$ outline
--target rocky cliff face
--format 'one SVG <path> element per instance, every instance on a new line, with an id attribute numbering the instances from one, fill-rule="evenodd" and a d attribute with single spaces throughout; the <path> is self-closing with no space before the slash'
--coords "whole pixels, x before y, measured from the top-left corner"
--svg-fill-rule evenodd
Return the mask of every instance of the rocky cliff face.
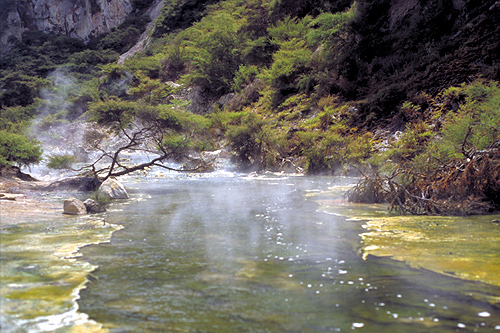
<path id="1" fill-rule="evenodd" d="M 22 33 L 26 30 L 37 30 L 47 32 L 53 32 L 86 40 L 91 36 L 106 32 L 123 22 L 133 9 L 131 0 L 0 0 L 1 11 L 0 16 L 0 50 L 5 49 L 16 39 L 20 39 Z"/>

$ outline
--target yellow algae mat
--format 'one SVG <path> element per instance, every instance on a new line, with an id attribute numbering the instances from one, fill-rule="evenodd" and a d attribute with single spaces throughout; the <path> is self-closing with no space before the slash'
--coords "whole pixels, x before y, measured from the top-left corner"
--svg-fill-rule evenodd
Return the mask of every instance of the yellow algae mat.
<path id="1" fill-rule="evenodd" d="M 479 281 L 494 285 L 500 286 L 500 224 L 491 222 L 496 216 L 450 217 L 440 216 L 393 216 L 372 218 L 363 225 L 365 232 L 361 234 L 363 242 L 361 251 L 364 257 L 371 254 L 378 256 L 389 256 L 397 260 L 402 260 L 415 267 L 420 267 L 441 273 L 475 281 Z"/>
<path id="2" fill-rule="evenodd" d="M 31 331 L 57 331 L 61 329 L 67 332 L 102 332 L 101 325 L 90 320 L 86 314 L 80 313 L 76 302 L 79 292 L 84 286 L 87 280 L 87 275 L 96 267 L 84 261 L 77 260 L 79 248 L 86 245 L 105 242 L 109 240 L 113 231 L 120 229 L 119 226 L 104 224 L 101 219 L 84 217 L 60 217 L 53 221 L 33 222 L 7 226 L 2 226 L 0 242 L 1 265 L 0 276 L 0 314 L 3 318 L 6 329 L 14 330 L 19 326 Z"/>
<path id="3" fill-rule="evenodd" d="M 390 257 L 405 262 L 412 267 L 428 269 L 443 274 L 473 281 L 479 281 L 500 287 L 500 223 L 491 222 L 500 219 L 500 215 L 488 215 L 463 217 L 449 216 L 415 216 L 405 215 L 401 216 L 390 214 L 384 205 L 354 204 L 348 203 L 340 198 L 338 189 L 328 193 L 321 193 L 309 195 L 309 199 L 316 201 L 321 205 L 320 210 L 332 214 L 341 215 L 353 220 L 361 220 L 364 231 L 360 235 L 362 240 L 360 252 L 364 259 L 370 255 Z"/>

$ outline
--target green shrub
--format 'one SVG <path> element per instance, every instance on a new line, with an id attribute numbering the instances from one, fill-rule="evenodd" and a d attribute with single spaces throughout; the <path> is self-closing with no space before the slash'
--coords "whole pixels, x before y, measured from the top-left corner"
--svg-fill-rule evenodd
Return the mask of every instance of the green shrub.
<path id="1" fill-rule="evenodd" d="M 356 134 L 351 136 L 347 143 L 346 148 L 344 159 L 350 163 L 361 164 L 369 158 L 370 158 L 373 152 L 373 135 L 370 133 L 366 133 L 362 135 Z"/>
<path id="2" fill-rule="evenodd" d="M 62 113 L 51 114 L 47 115 L 37 122 L 36 121 L 36 126 L 38 130 L 46 131 L 53 127 L 55 127 L 65 125 L 69 123 L 69 121 L 65 118 L 67 114 L 66 112 L 60 112 Z"/>
<path id="3" fill-rule="evenodd" d="M 232 89 L 236 92 L 240 93 L 243 89 L 255 79 L 259 73 L 259 70 L 257 66 L 250 66 L 240 65 L 240 66 L 237 72 L 236 72 L 232 86 Z"/>
<path id="4" fill-rule="evenodd" d="M 407 124 L 406 129 L 400 138 L 393 145 L 390 149 L 380 152 L 374 159 L 375 163 L 383 165 L 385 161 L 390 160 L 398 166 L 413 170 L 416 173 L 434 173 L 444 166 L 466 160 L 467 156 L 463 155 L 487 149 L 500 140 L 500 90 L 495 82 L 489 82 L 480 80 L 470 84 L 464 84 L 459 87 L 451 87 L 444 90 L 438 96 L 438 103 L 442 108 L 432 120 L 436 124 L 432 127 L 423 121 Z M 404 110 L 405 114 L 422 113 L 420 106 L 405 101 L 399 110 Z"/>
<path id="5" fill-rule="evenodd" d="M 42 88 L 50 85 L 50 81 L 36 77 L 23 74 L 20 72 L 10 72 L 0 78 L 0 105 L 5 107 L 22 106 L 27 106 L 33 103 Z"/>
<path id="6" fill-rule="evenodd" d="M 237 33 L 241 23 L 229 14 L 224 12 L 218 14 L 209 16 L 189 29 L 183 32 L 182 36 L 184 39 L 186 58 L 192 69 L 184 78 L 188 84 L 199 85 L 206 93 L 216 96 L 220 96 L 230 91 L 232 86 L 235 74 L 241 64 L 241 55 L 240 44 Z"/>
<path id="7" fill-rule="evenodd" d="M 259 152 L 258 134 L 262 131 L 263 123 L 254 113 L 250 113 L 241 119 L 241 123 L 238 125 L 232 126 L 228 129 L 226 137 L 233 149 L 237 151 L 237 154 L 241 162 L 248 166 L 252 164 L 258 156 Z"/>
<path id="8" fill-rule="evenodd" d="M 266 121 L 254 113 L 241 113 L 236 124 L 229 124 L 226 134 L 226 137 L 231 147 L 235 152 L 241 167 L 244 169 L 255 168 L 259 169 L 272 168 L 279 162 L 280 154 L 280 149 L 284 144 L 283 142 L 284 138 L 278 129 L 274 129 L 267 124 Z"/>
<path id="9" fill-rule="evenodd" d="M 76 160 L 75 156 L 68 154 L 54 154 L 50 156 L 49 155 L 49 160 L 47 164 L 47 167 L 51 169 L 72 169 L 72 165 L 76 162 Z"/>
<path id="10" fill-rule="evenodd" d="M 273 42 L 274 43 L 279 45 L 284 42 L 294 39 L 301 39 L 305 38 L 307 34 L 309 29 L 309 25 L 312 21 L 312 17 L 308 16 L 301 19 L 296 18 L 288 17 L 280 21 L 278 21 L 276 25 L 268 28 L 269 35 Z"/>
<path id="11" fill-rule="evenodd" d="M 271 86 L 276 89 L 276 93 L 273 97 L 273 103 L 276 105 L 280 104 L 286 97 L 294 93 L 298 92 L 301 86 L 300 82 L 303 74 L 309 70 L 308 66 L 312 53 L 312 52 L 307 46 L 304 40 L 294 38 L 281 44 L 280 48 L 273 56 L 273 63 L 270 69 L 264 73 L 264 77 Z"/>
<path id="12" fill-rule="evenodd" d="M 28 166 L 39 163 L 41 161 L 42 149 L 39 142 L 35 140 L 31 140 L 25 136 L 1 130 L 0 133 L 0 166 L 10 166 L 16 164 L 19 166 Z"/>
<path id="13" fill-rule="evenodd" d="M 88 49 L 83 51 L 72 54 L 68 59 L 69 62 L 76 65 L 88 67 L 89 65 L 93 66 L 97 66 L 97 65 L 110 63 L 118 60 L 119 54 L 115 51 L 107 49 L 105 50 L 90 50 Z"/>
<path id="14" fill-rule="evenodd" d="M 178 38 L 171 43 L 166 46 L 165 54 L 165 58 L 162 62 L 161 67 L 161 75 L 164 80 L 176 80 L 183 74 L 186 67 L 187 60 L 186 55 L 186 47 L 181 46 L 181 42 Z"/>
<path id="15" fill-rule="evenodd" d="M 446 116 L 442 128 L 443 140 L 455 146 L 457 150 L 461 150 L 463 143 L 465 149 L 486 149 L 494 142 L 499 139 L 500 127 L 500 89 L 496 82 L 486 82 L 481 80 L 468 85 L 463 84 L 459 91 L 455 90 L 455 94 L 461 95 L 460 101 L 457 112 L 449 112 Z"/>
<path id="16" fill-rule="evenodd" d="M 100 40 L 98 47 L 101 49 L 110 49 L 119 53 L 123 53 L 127 51 L 137 40 L 142 31 L 132 26 L 128 27 L 123 29 L 117 30 L 113 30 Z"/>
<path id="17" fill-rule="evenodd" d="M 209 124 L 210 129 L 213 134 L 218 135 L 224 134 L 231 125 L 239 124 L 241 122 L 241 118 L 245 116 L 247 113 L 242 111 L 238 112 L 233 112 L 218 111 L 210 113 L 208 116 Z"/>
<path id="18" fill-rule="evenodd" d="M 189 137 L 181 134 L 176 133 L 172 133 L 164 138 L 162 145 L 165 149 L 172 151 L 173 155 L 181 156 L 186 153 L 187 153 L 190 148 L 192 148 L 192 143 Z"/>
<path id="19" fill-rule="evenodd" d="M 332 13 L 324 12 L 317 16 L 313 21 L 309 23 L 308 28 L 314 28 L 307 30 L 307 38 L 311 44 L 324 44 L 328 51 L 331 52 L 337 48 L 337 44 L 345 37 L 345 32 L 348 26 L 356 17 L 356 9 L 355 4 L 346 12 Z"/>
<path id="20" fill-rule="evenodd" d="M 398 159 L 402 159 L 406 161 L 410 160 L 416 156 L 426 151 L 428 142 L 432 138 L 433 134 L 428 124 L 421 122 L 420 123 L 412 124 L 408 125 L 407 128 L 402 137 L 397 144 L 397 148 L 393 155 L 393 157 Z"/>
<path id="21" fill-rule="evenodd" d="M 144 103 L 156 105 L 167 101 L 174 89 L 173 87 L 160 81 L 159 79 L 152 79 L 145 75 L 141 71 L 137 71 L 135 75 L 137 81 L 134 87 L 129 88 L 129 93 L 137 99 L 141 99 Z"/>
<path id="22" fill-rule="evenodd" d="M 336 133 L 325 133 L 318 131 L 307 131 L 303 132 L 300 132 L 296 135 L 299 139 L 298 147 L 300 147 L 301 153 L 306 159 L 306 172 L 312 174 L 333 171 L 335 167 L 341 163 L 341 156 L 337 148 L 341 148 L 337 145 L 342 142 L 342 138 Z"/>
<path id="23" fill-rule="evenodd" d="M 147 24 L 151 19 L 146 15 L 140 16 L 131 16 L 128 18 L 116 28 L 111 29 L 111 31 L 98 37 L 90 43 L 97 44 L 97 49 L 103 49 L 101 50 L 109 49 L 117 52 L 121 54 L 125 52 L 136 43 L 140 35 L 145 29 Z"/>
<path id="24" fill-rule="evenodd" d="M 111 203 L 111 198 L 109 195 L 105 194 L 98 190 L 91 192 L 88 196 L 88 198 L 93 200 L 97 203 L 99 207 L 105 208 L 107 206 Z"/>
<path id="25" fill-rule="evenodd" d="M 161 60 L 160 60 L 163 56 L 160 54 L 152 56 L 146 56 L 141 54 L 137 54 L 130 58 L 126 59 L 123 65 L 127 70 L 133 73 L 141 72 L 148 77 L 152 79 L 159 79 L 161 72 Z"/>
<path id="26" fill-rule="evenodd" d="M 9 132 L 18 133 L 25 129 L 29 125 L 29 121 L 33 118 L 36 112 L 36 108 L 33 104 L 29 106 L 25 107 L 16 106 L 18 107 L 12 107 L 0 108 L 0 130 L 5 130 Z"/>

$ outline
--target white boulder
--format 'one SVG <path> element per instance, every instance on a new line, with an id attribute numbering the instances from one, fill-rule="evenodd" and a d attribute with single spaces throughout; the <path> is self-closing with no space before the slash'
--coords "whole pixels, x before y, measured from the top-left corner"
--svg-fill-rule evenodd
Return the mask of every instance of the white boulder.
<path id="1" fill-rule="evenodd" d="M 101 185 L 99 189 L 99 192 L 104 195 L 109 197 L 111 199 L 126 199 L 130 198 L 124 186 L 119 182 L 115 179 L 111 178 L 106 179 Z"/>
<path id="2" fill-rule="evenodd" d="M 69 198 L 64 201 L 64 209 L 63 213 L 65 214 L 72 215 L 78 215 L 85 214 L 87 213 L 87 209 L 83 202 L 75 198 Z"/>

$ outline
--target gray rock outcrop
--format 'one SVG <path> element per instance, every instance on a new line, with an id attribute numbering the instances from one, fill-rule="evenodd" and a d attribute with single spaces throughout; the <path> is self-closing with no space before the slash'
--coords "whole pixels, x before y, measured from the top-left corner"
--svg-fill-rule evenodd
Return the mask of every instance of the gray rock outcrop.
<path id="1" fill-rule="evenodd" d="M 133 7 L 130 0 L 30 0 L 24 1 L 18 0 L 0 1 L 2 11 L 0 15 L 0 51 L 5 50 L 12 38 L 19 40 L 24 30 L 36 30 L 46 32 L 52 32 L 86 40 L 91 36 L 107 32 L 122 23 L 132 11 Z"/>
<path id="2" fill-rule="evenodd" d="M 83 202 L 75 198 L 69 198 L 64 201 L 64 209 L 63 213 L 65 214 L 72 215 L 80 215 L 85 214 L 87 213 L 87 209 L 83 203 Z"/>

